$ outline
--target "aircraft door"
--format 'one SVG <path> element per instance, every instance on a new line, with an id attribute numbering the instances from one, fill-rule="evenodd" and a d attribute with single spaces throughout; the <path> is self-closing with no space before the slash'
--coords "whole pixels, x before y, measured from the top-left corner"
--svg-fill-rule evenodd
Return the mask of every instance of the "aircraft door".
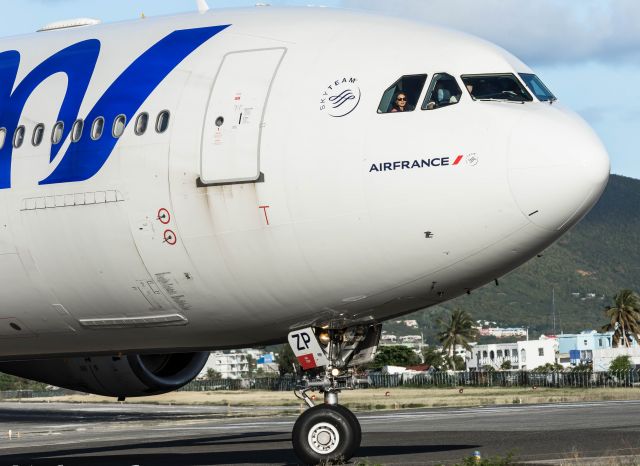
<path id="1" fill-rule="evenodd" d="M 272 83 L 285 52 L 283 48 L 268 49 L 228 53 L 224 58 L 217 75 L 210 97 L 203 134 L 201 161 L 201 182 L 205 184 L 215 184 L 257 181 L 260 177 L 260 141 L 267 102 Z"/>

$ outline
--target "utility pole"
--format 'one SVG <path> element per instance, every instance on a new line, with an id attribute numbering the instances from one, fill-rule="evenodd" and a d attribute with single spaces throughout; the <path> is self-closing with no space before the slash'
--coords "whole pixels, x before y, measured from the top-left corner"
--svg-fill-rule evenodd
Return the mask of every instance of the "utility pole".
<path id="1" fill-rule="evenodd" d="M 555 297 L 555 288 L 552 288 L 552 309 L 553 329 L 553 334 L 556 335 L 556 316 Z"/>

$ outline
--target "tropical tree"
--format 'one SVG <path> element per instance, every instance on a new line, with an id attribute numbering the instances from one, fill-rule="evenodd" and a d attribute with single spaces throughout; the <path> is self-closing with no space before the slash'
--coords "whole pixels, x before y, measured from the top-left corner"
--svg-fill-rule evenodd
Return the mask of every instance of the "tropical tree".
<path id="1" fill-rule="evenodd" d="M 618 347 L 621 341 L 625 347 L 630 347 L 632 342 L 632 338 L 640 342 L 640 309 L 640 302 L 637 295 L 631 290 L 626 289 L 620 291 L 614 298 L 614 306 L 606 306 L 604 312 L 609 321 L 606 325 L 601 328 L 605 332 L 614 331 L 612 341 L 613 347 Z"/>
<path id="2" fill-rule="evenodd" d="M 475 324 L 470 315 L 465 311 L 457 309 L 452 312 L 448 321 L 440 319 L 438 323 L 443 329 L 437 336 L 447 356 L 448 364 L 452 369 L 457 370 L 457 365 L 454 356 L 454 351 L 456 346 L 461 346 L 467 350 L 471 350 L 470 342 L 477 338 L 477 330 L 474 326 Z"/>

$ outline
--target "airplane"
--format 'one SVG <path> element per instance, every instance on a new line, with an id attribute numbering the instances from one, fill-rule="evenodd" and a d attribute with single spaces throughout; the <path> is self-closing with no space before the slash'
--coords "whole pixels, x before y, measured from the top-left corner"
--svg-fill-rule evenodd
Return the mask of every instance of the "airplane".
<path id="1" fill-rule="evenodd" d="M 605 189 L 610 169 L 608 154 L 596 134 L 580 117 L 562 105 L 530 68 L 502 48 L 467 34 L 407 20 L 326 8 L 284 8 L 210 9 L 200 0 L 198 12 L 110 24 L 84 18 L 54 23 L 33 34 L 0 39 L 0 303 L 0 371 L 58 386 L 120 398 L 166 393 L 185 385 L 201 371 L 210 351 L 289 341 L 304 370 L 297 395 L 310 405 L 293 426 L 294 453 L 306 463 L 352 458 L 360 444 L 361 430 L 357 418 L 339 403 L 339 390 L 356 388 L 354 367 L 375 357 L 383 321 L 447 301 L 496 280 L 543 251 L 587 214 Z M 307 391 L 322 391 L 325 402 L 315 406 Z"/>

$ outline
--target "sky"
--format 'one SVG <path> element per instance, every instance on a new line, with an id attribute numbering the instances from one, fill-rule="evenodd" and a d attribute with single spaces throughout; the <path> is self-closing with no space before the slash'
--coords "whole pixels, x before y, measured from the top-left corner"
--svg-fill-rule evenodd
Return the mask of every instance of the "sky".
<path id="1" fill-rule="evenodd" d="M 261 0 L 274 6 L 303 6 L 311 4 L 372 11 L 450 27 L 485 38 L 505 48 L 531 66 L 563 104 L 576 111 L 591 124 L 602 139 L 610 154 L 613 173 L 640 179 L 640 158 L 633 141 L 640 131 L 640 86 L 634 84 L 634 77 L 640 76 L 640 0 L 355 0 Z M 196 0 L 0 0 L 3 13 L 0 17 L 0 30 L 3 36 L 33 32 L 49 22 L 78 17 L 92 17 L 108 22 L 138 18 L 143 13 L 148 17 L 196 10 Z M 254 6 L 256 1 L 208 0 L 211 8 Z"/>

